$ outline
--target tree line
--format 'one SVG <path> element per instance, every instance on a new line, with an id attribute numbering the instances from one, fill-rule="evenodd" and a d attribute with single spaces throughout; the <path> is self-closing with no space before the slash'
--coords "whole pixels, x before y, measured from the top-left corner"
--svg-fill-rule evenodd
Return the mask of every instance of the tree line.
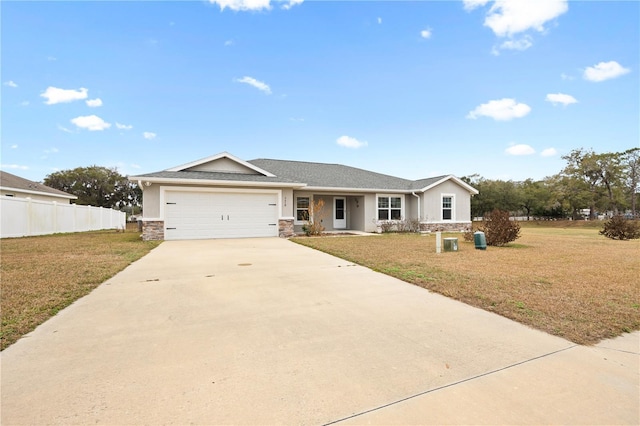
<path id="1" fill-rule="evenodd" d="M 515 215 L 541 219 L 582 218 L 582 211 L 588 209 L 590 218 L 595 219 L 598 214 L 609 213 L 615 215 L 628 212 L 634 217 L 638 217 L 638 200 L 640 196 L 640 148 L 635 148 L 620 152 L 598 153 L 581 148 L 574 150 L 561 158 L 566 161 L 566 165 L 558 174 L 539 180 L 509 181 L 485 179 L 476 174 L 461 178 L 480 192 L 471 199 L 471 212 L 473 217 L 480 217 L 496 209 L 506 210 Z"/>

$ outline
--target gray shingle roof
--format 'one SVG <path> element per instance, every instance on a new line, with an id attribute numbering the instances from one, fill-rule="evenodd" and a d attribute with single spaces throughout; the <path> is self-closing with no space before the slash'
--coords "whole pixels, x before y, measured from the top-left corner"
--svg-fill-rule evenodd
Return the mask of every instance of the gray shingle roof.
<path id="1" fill-rule="evenodd" d="M 330 188 L 370 190 L 413 191 L 422 189 L 447 177 L 448 176 L 440 176 L 413 181 L 340 164 L 335 164 L 269 159 L 255 159 L 246 162 L 276 176 L 271 177 L 258 174 L 250 174 L 183 170 L 177 171 L 170 171 L 166 170 L 131 177 L 135 179 L 153 178 L 166 179 L 242 182 L 267 184 L 272 183 L 298 184 L 316 188 Z"/>
<path id="2" fill-rule="evenodd" d="M 343 188 L 372 189 L 406 190 L 410 189 L 412 181 L 396 177 L 338 164 L 333 164 L 267 159 L 255 159 L 248 162 L 260 168 L 268 171 L 281 178 L 285 178 L 292 181 L 302 182 L 312 187 Z"/>
<path id="3" fill-rule="evenodd" d="M 0 187 L 28 191 L 37 192 L 73 199 L 78 198 L 75 196 L 60 190 L 46 186 L 37 182 L 32 181 L 12 174 L 4 171 L 0 171 Z"/>

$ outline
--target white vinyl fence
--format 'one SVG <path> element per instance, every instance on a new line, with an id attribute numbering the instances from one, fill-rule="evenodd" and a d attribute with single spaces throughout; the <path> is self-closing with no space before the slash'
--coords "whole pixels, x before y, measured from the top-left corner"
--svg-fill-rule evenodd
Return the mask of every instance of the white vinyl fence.
<path id="1" fill-rule="evenodd" d="M 28 198 L 2 197 L 0 201 L 0 215 L 1 223 L 0 238 L 31 236 L 58 233 L 79 232 L 106 229 L 125 229 L 126 214 L 115 210 L 98 207 L 33 200 Z"/>

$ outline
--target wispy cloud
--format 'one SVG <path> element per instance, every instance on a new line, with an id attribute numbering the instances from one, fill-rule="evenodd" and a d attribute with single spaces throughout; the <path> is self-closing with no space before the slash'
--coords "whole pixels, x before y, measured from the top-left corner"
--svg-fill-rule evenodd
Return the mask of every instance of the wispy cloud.
<path id="1" fill-rule="evenodd" d="M 360 141 L 355 138 L 348 136 L 345 135 L 340 137 L 336 140 L 336 143 L 340 146 L 346 147 L 349 148 L 356 149 L 367 146 L 369 144 L 365 141 Z"/>
<path id="2" fill-rule="evenodd" d="M 525 144 L 513 144 L 505 150 L 506 153 L 510 155 L 516 156 L 520 156 L 529 155 L 535 154 L 535 150 L 530 146 Z"/>
<path id="3" fill-rule="evenodd" d="M 73 119 L 70 121 L 74 124 L 79 128 L 85 129 L 91 131 L 102 131 L 111 127 L 111 124 L 106 122 L 101 118 L 95 115 L 88 116 L 80 116 Z"/>
<path id="4" fill-rule="evenodd" d="M 58 130 L 62 131 L 66 133 L 77 133 L 65 127 L 60 125 L 57 125 Z"/>
<path id="5" fill-rule="evenodd" d="M 573 96 L 565 94 L 559 93 L 554 94 L 547 94 L 545 100 L 552 103 L 554 105 L 561 104 L 566 107 L 568 105 L 573 104 L 578 102 Z"/>
<path id="6" fill-rule="evenodd" d="M 84 88 L 80 88 L 79 90 L 67 89 L 63 89 L 50 86 L 43 92 L 40 96 L 46 99 L 45 104 L 50 105 L 61 103 L 66 103 L 84 99 L 88 98 L 88 89 Z"/>
<path id="7" fill-rule="evenodd" d="M 425 39 L 427 39 L 431 38 L 432 34 L 432 29 L 430 28 L 428 28 L 421 31 L 420 32 L 420 36 Z"/>
<path id="8" fill-rule="evenodd" d="M 1 163 L 0 168 L 5 169 L 23 170 L 27 170 L 30 168 L 27 166 L 15 164 L 2 164 Z"/>
<path id="9" fill-rule="evenodd" d="M 87 100 L 85 101 L 88 107 L 99 107 L 103 105 L 103 103 L 101 99 L 100 98 L 96 98 L 96 99 Z"/>
<path id="10" fill-rule="evenodd" d="M 127 125 L 116 122 L 115 124 L 117 129 L 124 130 L 130 130 L 134 127 L 131 125 Z"/>
<path id="11" fill-rule="evenodd" d="M 235 79 L 236 82 L 250 85 L 267 94 L 272 94 L 271 89 L 269 85 L 261 81 L 257 80 L 254 78 L 247 76 L 246 76 L 239 79 Z"/>
<path id="12" fill-rule="evenodd" d="M 547 148 L 542 151 L 540 155 L 543 157 L 551 157 L 557 155 L 557 150 L 554 148 Z"/>
<path id="13" fill-rule="evenodd" d="M 10 80 L 5 82 L 4 81 L 3 85 L 14 88 L 17 88 L 18 86 L 14 81 Z"/>
<path id="14" fill-rule="evenodd" d="M 466 118 L 471 119 L 476 119 L 483 116 L 490 117 L 497 121 L 508 121 L 514 118 L 521 118 L 527 115 L 532 110 L 527 104 L 521 103 L 517 103 L 515 99 L 507 98 L 497 100 L 492 100 L 487 103 L 480 105 L 473 110 L 469 112 Z"/>
<path id="15" fill-rule="evenodd" d="M 630 72 L 630 69 L 624 67 L 615 61 L 611 61 L 607 62 L 601 62 L 591 67 L 587 67 L 584 71 L 583 77 L 586 80 L 594 82 L 600 82 L 619 77 Z"/>
<path id="16" fill-rule="evenodd" d="M 210 4 L 218 5 L 223 12 L 225 8 L 235 11 L 254 11 L 269 10 L 272 8 L 271 4 L 271 0 L 208 0 Z M 279 4 L 281 9 L 288 10 L 297 5 L 300 5 L 305 0 L 281 0 L 274 2 Z"/>
<path id="17" fill-rule="evenodd" d="M 377 18 L 377 23 L 380 24 L 382 24 L 382 18 L 380 17 Z"/>
<path id="18" fill-rule="evenodd" d="M 287 0 L 289 1 L 285 1 L 281 8 L 285 10 L 288 10 L 297 5 L 298 5 L 302 4 L 304 0 Z"/>
<path id="19" fill-rule="evenodd" d="M 157 134 L 152 132 L 148 132 L 147 131 L 143 132 L 143 137 L 148 140 L 152 140 L 156 138 L 157 136 Z"/>
<path id="20" fill-rule="evenodd" d="M 18 147 L 18 145 L 16 144 L 14 144 L 9 147 L 12 149 L 17 149 Z"/>

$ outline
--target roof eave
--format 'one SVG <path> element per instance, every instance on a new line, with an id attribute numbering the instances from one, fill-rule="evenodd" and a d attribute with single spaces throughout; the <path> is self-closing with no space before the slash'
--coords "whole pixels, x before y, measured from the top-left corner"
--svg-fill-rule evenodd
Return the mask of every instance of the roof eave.
<path id="1" fill-rule="evenodd" d="M 177 178 L 147 177 L 145 176 L 130 176 L 129 180 L 133 182 L 141 182 L 143 186 L 150 186 L 146 184 L 177 184 L 204 185 L 247 187 L 247 186 L 266 187 L 275 187 L 298 188 L 304 187 L 306 184 L 302 183 L 282 182 L 270 182 L 248 181 L 219 180 L 211 179 L 199 179 Z"/>
<path id="2" fill-rule="evenodd" d="M 334 187 L 312 186 L 305 186 L 304 189 L 307 190 L 319 191 L 328 192 L 332 191 L 343 192 L 356 192 L 379 193 L 397 193 L 408 194 L 412 192 L 411 190 L 405 189 L 374 188 L 368 188 L 346 187 Z"/>
<path id="3" fill-rule="evenodd" d="M 60 198 L 68 199 L 72 200 L 73 199 L 77 199 L 78 197 L 74 195 L 68 194 L 61 194 L 42 191 L 36 191 L 17 188 L 9 187 L 4 187 L 3 185 L 0 189 L 7 191 L 12 191 L 36 195 L 41 195 Z"/>

